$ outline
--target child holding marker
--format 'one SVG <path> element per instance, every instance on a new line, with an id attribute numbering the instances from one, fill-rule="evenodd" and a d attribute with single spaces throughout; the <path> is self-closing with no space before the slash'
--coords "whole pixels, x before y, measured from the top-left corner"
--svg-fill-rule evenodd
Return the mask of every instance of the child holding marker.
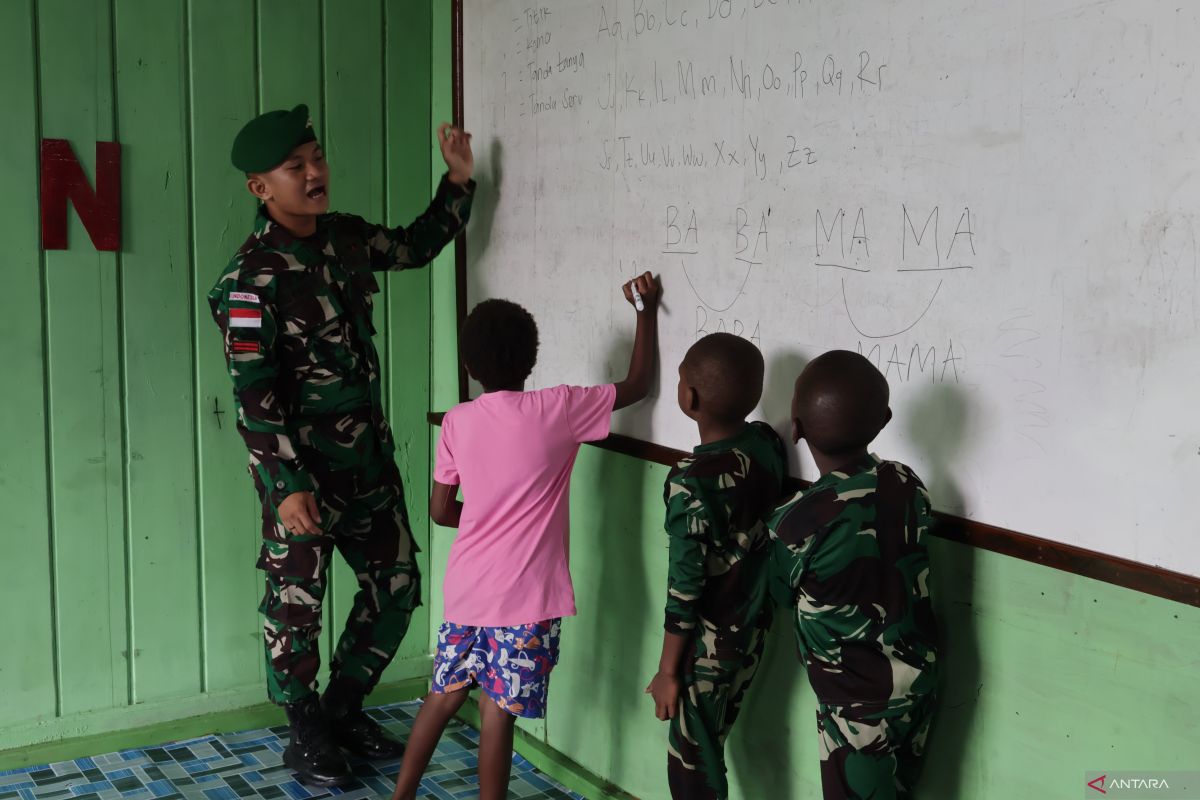
<path id="1" fill-rule="evenodd" d="M 764 373 L 763 356 L 751 342 L 726 332 L 701 337 L 689 350 L 679 367 L 678 406 L 697 425 L 701 444 L 669 473 L 664 490 L 669 551 L 664 643 L 658 672 L 645 691 L 652 694 L 658 719 L 669 720 L 668 781 L 675 800 L 728 797 L 723 746 L 760 662 L 772 615 L 766 588 L 771 549 L 764 521 L 780 495 L 787 464 L 783 442 L 766 423 L 745 421 L 760 400 Z"/>
<path id="2" fill-rule="evenodd" d="M 932 522 L 929 496 L 919 478 L 904 464 L 881 460 L 867 449 L 891 418 L 887 380 L 864 356 L 846 351 L 830 351 L 811 362 L 797 378 L 792 403 L 793 442 L 805 439 L 822 477 L 777 508 L 770 522 L 776 590 L 794 609 L 798 650 L 817 698 L 823 800 L 909 798 L 932 719 L 937 678 L 936 629 L 929 591 L 929 562 L 925 544 Z"/>
<path id="3" fill-rule="evenodd" d="M 475 307 L 464 324 L 459 344 L 466 369 L 484 388 L 484 395 L 451 409 L 444 418 L 436 459 L 430 514 L 435 523 L 459 529 L 450 554 L 443 588 L 445 620 L 439 631 L 432 685 L 414 724 L 393 796 L 394 800 L 414 799 L 420 779 L 448 721 L 462 706 L 471 687 L 480 687 L 481 737 L 479 755 L 480 799 L 499 800 L 507 795 L 515 717 L 539 718 L 545 715 L 549 675 L 557 660 L 561 618 L 576 613 L 568 561 L 568 493 L 571 473 L 580 443 L 607 437 L 612 412 L 645 398 L 650 387 L 656 343 L 658 285 L 648 271 L 622 287 L 627 300 L 638 308 L 634 344 L 627 379 L 615 384 L 524 391 L 524 384 L 535 363 L 538 344 L 536 323 L 525 309 L 505 300 L 487 300 Z"/>

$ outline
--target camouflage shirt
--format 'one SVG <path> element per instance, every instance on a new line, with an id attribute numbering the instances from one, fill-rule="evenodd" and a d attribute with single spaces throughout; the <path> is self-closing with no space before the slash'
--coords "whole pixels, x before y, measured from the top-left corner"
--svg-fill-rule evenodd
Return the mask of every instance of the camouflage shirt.
<path id="1" fill-rule="evenodd" d="M 315 235 L 301 240 L 271 220 L 262 206 L 258 211 L 255 228 L 208 295 L 212 313 L 223 335 L 227 364 L 233 380 L 238 429 L 250 453 L 250 462 L 276 505 L 293 492 L 313 490 L 312 480 L 296 448 L 301 421 L 316 421 L 355 411 L 354 430 L 322 430 L 314 435 L 311 424 L 305 428 L 306 443 L 336 445 L 373 427 L 390 458 L 394 445 L 382 408 L 379 356 L 373 343 L 372 296 L 380 290 L 373 271 L 415 268 L 427 264 L 460 232 L 468 219 L 474 183 L 461 187 L 443 179 L 429 208 L 408 227 L 387 228 L 351 215 L 334 213 L 319 216 Z"/>
<path id="2" fill-rule="evenodd" d="M 696 447 L 692 456 L 683 460 L 672 469 L 665 484 L 666 528 L 669 538 L 668 592 L 665 629 L 675 634 L 692 635 L 702 626 L 706 632 L 715 632 L 735 655 L 742 646 L 743 633 L 750 635 L 766 608 L 766 577 L 770 551 L 764 520 L 779 498 L 786 467 L 785 447 L 776 433 L 765 422 L 748 423 L 737 436 Z"/>
<path id="3" fill-rule="evenodd" d="M 900 707 L 933 690 L 936 679 L 936 631 L 929 590 L 929 565 L 926 544 L 932 522 L 930 501 L 923 483 L 907 466 L 870 455 L 826 475 L 779 506 L 769 524 L 773 540 L 773 588 L 795 605 L 797 646 L 819 701 L 833 705 L 860 704 Z"/>

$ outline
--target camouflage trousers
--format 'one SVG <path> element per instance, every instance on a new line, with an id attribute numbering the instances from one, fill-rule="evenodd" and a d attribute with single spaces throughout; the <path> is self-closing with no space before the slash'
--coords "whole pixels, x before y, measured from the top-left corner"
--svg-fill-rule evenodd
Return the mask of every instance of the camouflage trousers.
<path id="1" fill-rule="evenodd" d="M 900 708 L 873 707 L 865 705 L 843 706 L 819 704 L 817 714 L 821 760 L 820 767 L 824 800 L 898 800 L 911 797 L 933 716 L 934 696 L 929 696 Z"/>
<path id="2" fill-rule="evenodd" d="M 321 535 L 293 534 L 284 528 L 261 485 L 257 488 L 263 501 L 263 544 L 258 565 L 266 574 L 266 591 L 259 609 L 263 615 L 269 698 L 277 704 L 293 703 L 316 692 L 323 602 L 327 587 L 330 558 L 335 548 L 355 573 L 359 588 L 331 660 L 331 681 L 348 681 L 364 695 L 370 692 L 395 654 L 409 626 L 413 610 L 420 605 L 420 578 L 415 556 L 418 550 L 410 531 L 400 475 L 392 457 L 384 454 L 371 434 L 355 439 L 353 459 L 343 450 L 329 459 L 313 448 L 305 447 L 300 454 L 315 484 L 321 519 Z"/>
<path id="3" fill-rule="evenodd" d="M 724 755 L 724 743 L 742 707 L 746 694 L 762 660 L 767 630 L 770 626 L 769 614 L 765 616 L 756 630 L 738 633 L 738 647 L 731 647 L 728 638 L 718 633 L 703 620 L 703 633 L 696 638 L 683 673 L 683 689 L 678 712 L 670 723 L 668 741 L 668 780 L 672 797 L 678 800 L 723 800 L 729 796 Z"/>

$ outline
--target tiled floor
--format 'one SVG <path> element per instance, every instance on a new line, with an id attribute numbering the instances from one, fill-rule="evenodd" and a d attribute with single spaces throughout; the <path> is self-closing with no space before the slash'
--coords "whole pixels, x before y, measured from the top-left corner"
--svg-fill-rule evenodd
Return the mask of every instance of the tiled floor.
<path id="1" fill-rule="evenodd" d="M 358 763 L 353 766 L 360 783 L 344 789 L 310 789 L 299 783 L 281 762 L 287 731 L 286 726 L 191 740 L 0 773 L 0 800 L 181 800 L 237 800 L 247 798 L 270 800 L 303 800 L 336 796 L 350 800 L 391 795 L 399 761 Z M 478 732 L 455 720 L 445 733 L 423 780 L 420 796 L 446 799 L 475 798 Z M 528 761 L 516 756 L 508 797 L 530 800 L 581 798 L 536 771 Z M 372 716 L 404 740 L 420 703 L 412 702 L 370 709 Z"/>

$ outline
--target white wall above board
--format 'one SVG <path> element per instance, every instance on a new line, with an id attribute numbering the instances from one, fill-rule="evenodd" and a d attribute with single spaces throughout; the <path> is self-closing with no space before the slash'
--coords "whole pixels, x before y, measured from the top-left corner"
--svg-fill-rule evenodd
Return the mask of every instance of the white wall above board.
<path id="1" fill-rule="evenodd" d="M 523 303 L 538 319 L 543 344 L 532 385 L 600 382 L 624 376 L 634 317 L 619 295 L 618 282 L 646 268 L 662 275 L 661 378 L 656 397 L 618 416 L 616 431 L 681 449 L 693 447 L 697 432 L 674 404 L 675 369 L 686 349 L 703 332 L 729 330 L 752 339 L 765 353 L 769 375 L 760 415 L 785 431 L 792 380 L 806 360 L 832 347 L 862 351 L 888 376 L 896 417 L 874 450 L 913 465 L 928 483 L 939 510 L 1193 575 L 1200 574 L 1200 528 L 1194 498 L 1200 487 L 1200 336 L 1197 229 L 1200 212 L 1200 4 L 1135 0 L 1108 2 L 841 2 L 814 0 L 549 0 L 465 0 L 463 113 L 474 138 L 480 192 L 468 234 L 470 302 L 497 295 Z M 812 478 L 807 455 L 792 470 Z"/>

